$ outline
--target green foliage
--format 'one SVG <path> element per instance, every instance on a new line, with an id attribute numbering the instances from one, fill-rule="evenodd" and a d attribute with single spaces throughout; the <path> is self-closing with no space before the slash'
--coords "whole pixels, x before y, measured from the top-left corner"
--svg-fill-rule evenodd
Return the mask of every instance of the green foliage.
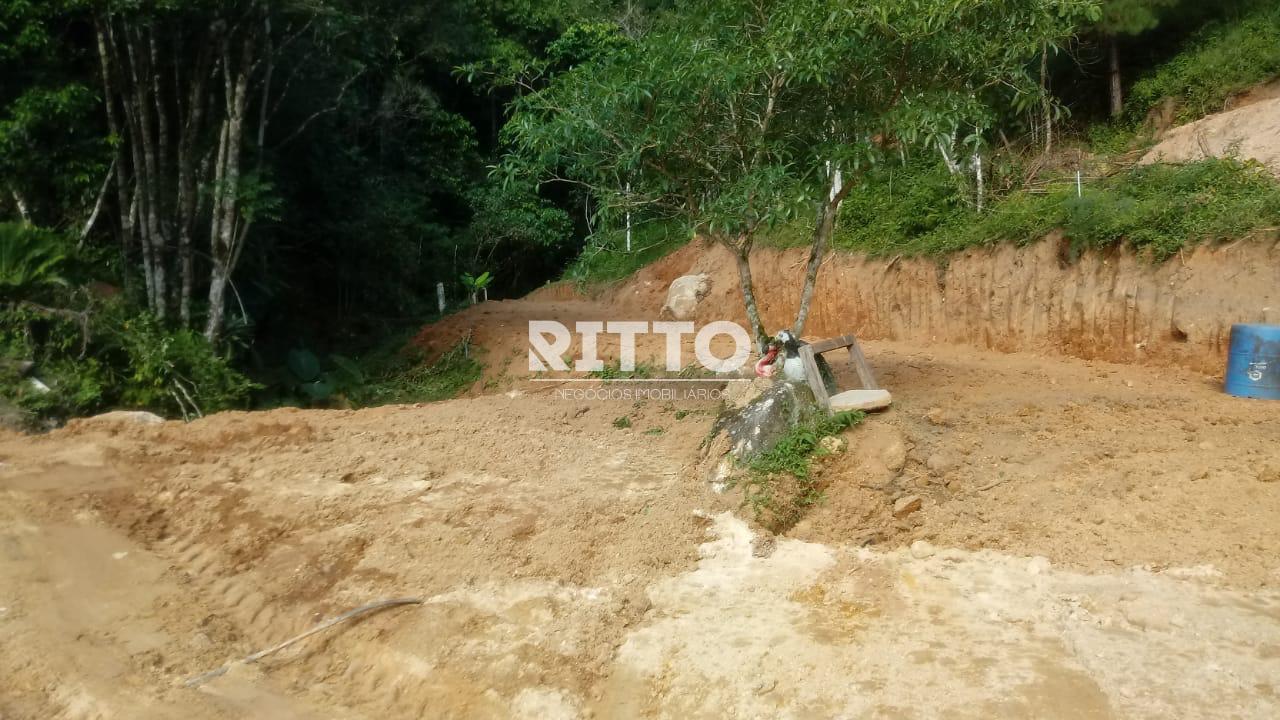
<path id="1" fill-rule="evenodd" d="M 0 393 L 14 400 L 32 421 L 55 421 L 121 407 L 146 409 L 170 416 L 192 417 L 204 413 L 244 406 L 254 386 L 196 332 L 163 328 L 150 314 L 136 315 L 125 305 L 118 302 L 102 305 L 90 305 L 82 312 L 16 304 L 0 312 Z M 19 377 L 14 369 L 22 360 L 35 362 L 29 377 Z M 36 378 L 50 390 L 39 391 L 30 378 Z M 87 320 L 87 326 L 80 325 L 78 312 Z"/>
<path id="2" fill-rule="evenodd" d="M 490 273 L 486 271 L 478 275 L 473 275 L 469 273 L 464 273 L 461 278 L 461 282 L 466 289 L 472 293 L 487 288 L 493 279 Z"/>
<path id="3" fill-rule="evenodd" d="M 752 473 L 758 475 L 785 473 L 802 480 L 810 478 L 810 460 L 823 437 L 834 436 L 859 423 L 865 418 L 865 413 L 858 411 L 845 411 L 829 415 L 818 415 L 790 429 L 771 450 L 761 454 L 751 462 L 749 468 Z"/>
<path id="4" fill-rule="evenodd" d="M 873 247 L 882 244 L 895 244 L 905 240 L 929 235 L 966 214 L 969 207 L 964 202 L 957 180 L 941 163 L 932 158 L 914 161 L 899 168 L 885 167 L 871 174 L 845 199 L 835 240 L 842 247 Z"/>
<path id="5" fill-rule="evenodd" d="M 597 283 L 610 282 L 626 278 L 641 268 L 658 260 L 687 243 L 690 237 L 689 233 L 678 223 L 667 221 L 637 222 L 633 228 L 632 251 L 626 252 L 624 230 L 613 230 L 597 233 L 565 271 L 563 277 L 577 284 L 580 288 Z"/>
<path id="6" fill-rule="evenodd" d="M 1259 164 L 1231 159 L 1210 159 L 1186 165 L 1145 165 L 1087 185 L 1078 199 L 1073 178 L 1062 178 L 1041 192 L 1018 191 L 996 202 L 981 215 L 955 197 L 946 198 L 942 170 L 921 169 L 915 178 L 925 189 L 912 192 L 896 180 L 892 192 L 887 181 L 868 182 L 851 195 L 835 238 L 835 246 L 879 256 L 906 255 L 941 255 L 971 247 L 1005 242 L 1026 243 L 1040 239 L 1055 229 L 1063 228 L 1076 250 L 1126 243 L 1160 261 L 1198 242 L 1239 238 L 1255 230 L 1280 225 L 1280 184 Z"/>
<path id="7" fill-rule="evenodd" d="M 124 321 L 112 333 L 113 344 L 128 358 L 122 369 L 121 401 L 128 406 L 152 409 L 167 415 L 180 415 L 185 418 L 243 406 L 250 391 L 257 387 L 241 374 L 198 333 L 188 330 L 167 330 L 148 313 Z"/>
<path id="8" fill-rule="evenodd" d="M 832 415 L 820 414 L 813 416 L 791 428 L 772 449 L 759 455 L 750 463 L 746 477 L 734 483 L 742 488 L 744 504 L 751 508 L 757 520 L 766 522 L 775 529 L 786 529 L 801 518 L 808 508 L 821 501 L 823 496 L 818 483 L 811 473 L 811 463 L 823 437 L 836 436 L 846 429 L 862 422 L 866 414 L 859 411 L 848 411 Z"/>
<path id="9" fill-rule="evenodd" d="M 44 286 L 65 284 L 66 280 L 59 275 L 60 268 L 67 259 L 68 254 L 65 242 L 59 235 L 50 231 L 14 223 L 0 223 L 0 299 L 8 300 L 23 299 Z"/>
<path id="10" fill-rule="evenodd" d="M 1101 5 L 1101 15 L 1095 24 L 1102 32 L 1115 35 L 1135 35 L 1156 27 L 1159 23 L 1161 14 L 1177 4 L 1178 0 L 1104 0 Z"/>
<path id="11" fill-rule="evenodd" d="M 366 406 L 400 403 L 432 402 L 454 398 L 462 391 L 476 383 L 483 375 L 483 366 L 473 355 L 474 348 L 465 340 L 450 348 L 432 363 L 424 363 L 419 355 L 402 352 L 380 359 L 372 358 L 359 373 L 364 383 L 349 389 L 348 399 L 355 405 Z"/>
<path id="12" fill-rule="evenodd" d="M 589 372 L 587 377 L 606 380 L 641 379 L 647 379 L 655 377 L 655 370 L 653 366 L 644 362 L 637 362 L 633 370 L 626 371 L 621 369 L 620 361 L 604 362 L 604 367 L 600 370 Z"/>
<path id="13" fill-rule="evenodd" d="M 621 416 L 614 419 L 612 423 L 613 427 L 617 429 L 627 429 L 632 427 L 632 422 L 629 416 Z"/>
<path id="14" fill-rule="evenodd" d="M 319 360 L 314 353 L 308 350 L 299 348 L 290 351 L 287 357 L 287 365 L 294 378 L 301 383 L 314 382 L 320 378 L 321 370 Z"/>
<path id="15" fill-rule="evenodd" d="M 1174 98 L 1178 103 L 1177 120 L 1183 123 L 1225 109 L 1227 98 L 1253 85 L 1280 75 L 1280 3 L 1259 3 L 1255 11 L 1238 20 L 1223 20 L 1208 25 L 1199 32 L 1186 48 L 1151 74 L 1135 82 L 1126 103 L 1126 114 L 1132 122 L 1141 121 L 1150 109 L 1165 98 Z"/>

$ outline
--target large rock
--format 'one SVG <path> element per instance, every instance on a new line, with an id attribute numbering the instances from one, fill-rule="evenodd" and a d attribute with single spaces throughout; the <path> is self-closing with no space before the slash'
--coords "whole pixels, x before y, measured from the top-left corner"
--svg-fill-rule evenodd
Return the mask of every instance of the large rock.
<path id="1" fill-rule="evenodd" d="M 704 453 L 701 465 L 704 476 L 717 491 L 722 490 L 736 468 L 748 463 L 758 455 L 771 449 L 793 427 L 817 413 L 823 412 L 817 404 L 812 392 L 806 384 L 783 382 L 774 382 L 763 389 L 754 399 L 736 406 L 727 407 L 715 423 L 703 447 Z"/>
<path id="2" fill-rule="evenodd" d="M 694 317 L 698 303 L 706 296 L 710 289 L 711 284 L 709 275 L 703 274 L 681 276 L 675 279 L 669 287 L 666 302 L 661 311 L 661 317 L 679 320 L 688 320 Z"/>

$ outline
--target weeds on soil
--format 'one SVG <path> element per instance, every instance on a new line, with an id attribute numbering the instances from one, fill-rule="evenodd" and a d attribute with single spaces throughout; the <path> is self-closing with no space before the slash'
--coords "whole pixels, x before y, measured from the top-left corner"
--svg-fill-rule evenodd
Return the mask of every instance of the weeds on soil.
<path id="1" fill-rule="evenodd" d="M 866 416 L 862 411 L 848 411 L 829 416 L 818 415 L 792 428 L 772 449 L 757 456 L 747 467 L 747 476 L 733 483 L 742 488 L 744 505 L 750 507 L 757 521 L 765 522 L 774 530 L 785 529 L 795 524 L 810 507 L 821 502 L 824 495 L 811 471 L 811 460 L 819 450 L 823 437 L 835 436 L 844 430 L 861 422 Z"/>

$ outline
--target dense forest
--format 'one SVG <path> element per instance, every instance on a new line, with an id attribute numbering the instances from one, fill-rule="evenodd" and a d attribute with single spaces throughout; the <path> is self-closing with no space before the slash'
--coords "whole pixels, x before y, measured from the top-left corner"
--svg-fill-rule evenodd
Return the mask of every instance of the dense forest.
<path id="1" fill-rule="evenodd" d="M 0 0 L 0 386 L 8 415 L 36 425 L 113 407 L 141 407 L 183 418 L 248 405 L 366 403 L 438 397 L 475 378 L 475 359 L 465 346 L 438 359 L 402 353 L 405 335 L 443 312 L 486 298 L 514 297 L 561 276 L 583 283 L 616 279 L 697 234 L 732 248 L 749 292 L 751 250 L 758 242 L 811 246 L 808 294 L 827 247 L 876 252 L 942 253 L 973 243 L 1031 240 L 1054 227 L 1067 227 L 1082 245 L 1127 241 L 1161 259 L 1187 243 L 1280 223 L 1280 195 L 1271 176 L 1235 160 L 1115 171 L 1163 126 L 1224 109 L 1238 92 L 1280 74 L 1280 5 L 1262 0 L 1210 4 L 1181 0 L 942 0 L 633 2 L 629 0 Z M 1085 192 L 1058 192 L 1055 182 L 1083 171 L 1100 179 Z"/>

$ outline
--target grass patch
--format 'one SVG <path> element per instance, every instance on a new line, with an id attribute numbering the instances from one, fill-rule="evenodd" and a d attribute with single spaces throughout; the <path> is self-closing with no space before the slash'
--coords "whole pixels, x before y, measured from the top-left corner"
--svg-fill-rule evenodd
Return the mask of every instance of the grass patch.
<path id="1" fill-rule="evenodd" d="M 609 380 L 648 379 L 655 377 L 655 369 L 651 364 L 643 362 L 636 362 L 633 370 L 622 370 L 620 360 L 611 362 L 605 362 L 602 369 L 589 372 L 587 376 L 594 379 Z"/>
<path id="2" fill-rule="evenodd" d="M 742 488 L 744 505 L 750 507 L 756 519 L 775 531 L 785 530 L 799 521 L 810 507 L 821 502 L 824 496 L 816 478 L 812 474 L 812 459 L 820 450 L 820 443 L 824 437 L 835 436 L 844 430 L 861 422 L 865 417 L 865 412 L 839 412 L 830 416 L 823 414 L 814 416 L 792 428 L 772 449 L 759 455 L 748 465 L 746 476 L 734 484 Z"/>
<path id="3" fill-rule="evenodd" d="M 1209 159 L 1187 165 L 1144 165 L 1085 185 L 1082 197 L 1077 197 L 1074 182 L 1065 177 L 1040 192 L 1016 191 L 994 202 L 988 210 L 980 214 L 963 202 L 961 192 L 941 167 L 909 167 L 890 184 L 884 173 L 869 178 L 846 202 L 833 243 L 837 248 L 880 256 L 939 256 L 971 247 L 1007 242 L 1025 244 L 1038 240 L 1054 229 L 1063 228 L 1075 252 L 1125 243 L 1159 261 L 1185 248 L 1206 241 L 1236 239 L 1258 229 L 1280 226 L 1280 183 L 1257 162 L 1228 159 Z"/>
<path id="4" fill-rule="evenodd" d="M 398 403 L 431 402 L 453 398 L 480 379 L 483 373 L 483 365 L 476 359 L 476 348 L 465 341 L 454 346 L 430 364 L 423 364 L 420 359 L 401 355 L 378 357 L 379 366 L 372 367 L 364 383 L 352 388 L 348 396 L 354 405 L 367 406 Z"/>
<path id="5" fill-rule="evenodd" d="M 596 234 L 591 242 L 567 268 L 563 277 L 581 287 L 597 283 L 610 282 L 626 278 L 641 268 L 658 260 L 687 243 L 691 236 L 679 223 L 668 221 L 647 221 L 636 224 L 633 228 L 631 253 L 625 250 L 625 231 L 613 230 Z"/>
<path id="6" fill-rule="evenodd" d="M 627 429 L 632 427 L 632 422 L 629 416 L 621 416 L 614 419 L 612 423 L 613 427 L 617 429 Z"/>
<path id="7" fill-rule="evenodd" d="M 1126 103 L 1126 116 L 1133 123 L 1141 122 L 1152 107 L 1168 96 L 1178 101 L 1176 120 L 1180 123 L 1197 119 L 1211 113 L 1222 111 L 1228 97 L 1280 74 L 1280 6 L 1272 2 L 1260 2 L 1253 11 L 1238 19 L 1215 22 L 1200 30 L 1183 51 L 1151 73 L 1135 82 Z"/>

